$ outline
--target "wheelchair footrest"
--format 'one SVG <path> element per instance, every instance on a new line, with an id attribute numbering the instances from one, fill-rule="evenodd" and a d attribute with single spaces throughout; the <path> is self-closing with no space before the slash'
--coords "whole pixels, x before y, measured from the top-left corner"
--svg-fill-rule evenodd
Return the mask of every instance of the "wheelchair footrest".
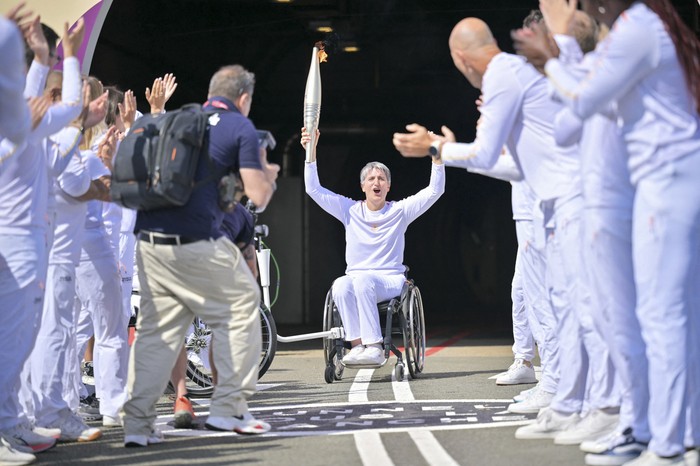
<path id="1" fill-rule="evenodd" d="M 385 359 L 383 363 L 381 364 L 344 364 L 341 359 L 341 363 L 345 368 L 352 369 L 374 369 L 383 367 L 387 363 L 388 359 Z"/>

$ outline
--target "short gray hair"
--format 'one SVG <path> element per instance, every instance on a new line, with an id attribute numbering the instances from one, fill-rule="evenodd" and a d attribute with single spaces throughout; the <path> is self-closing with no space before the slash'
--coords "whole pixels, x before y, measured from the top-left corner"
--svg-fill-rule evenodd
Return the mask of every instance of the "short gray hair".
<path id="1" fill-rule="evenodd" d="M 365 165 L 361 171 L 360 178 L 361 184 L 363 184 L 369 172 L 373 169 L 377 169 L 383 171 L 386 177 L 389 184 L 391 183 L 391 175 L 390 171 L 388 167 L 382 163 L 374 161 L 375 162 L 370 162 Z"/>
<path id="2" fill-rule="evenodd" d="M 242 94 L 247 93 L 252 96 L 255 84 L 255 75 L 240 65 L 229 65 L 221 68 L 213 75 L 210 81 L 208 92 L 208 97 L 217 96 L 225 97 L 232 101 L 238 99 Z"/>

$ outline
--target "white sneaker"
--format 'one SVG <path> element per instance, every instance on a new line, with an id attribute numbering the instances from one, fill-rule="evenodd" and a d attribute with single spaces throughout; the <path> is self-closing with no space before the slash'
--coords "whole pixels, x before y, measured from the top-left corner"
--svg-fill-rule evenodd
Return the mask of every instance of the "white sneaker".
<path id="1" fill-rule="evenodd" d="M 540 385 L 538 384 L 528 389 L 521 391 L 520 394 L 514 396 L 513 398 L 514 402 L 522 402 L 526 400 L 532 396 L 538 391 L 540 390 Z"/>
<path id="2" fill-rule="evenodd" d="M 628 427 L 622 431 L 614 431 L 607 435 L 594 440 L 585 441 L 581 443 L 580 447 L 581 451 L 594 454 L 598 454 L 613 450 L 617 450 L 620 452 L 624 452 L 628 446 L 640 445 L 642 450 L 646 448 L 646 444 L 642 444 L 634 437 L 632 428 Z M 633 458 L 639 455 L 638 452 Z"/>
<path id="3" fill-rule="evenodd" d="M 684 455 L 680 454 L 669 458 L 665 457 L 661 457 L 650 451 L 646 450 L 636 459 L 626 463 L 623 463 L 627 466 L 657 466 L 680 465 L 684 465 L 688 464 L 684 460 Z"/>
<path id="4" fill-rule="evenodd" d="M 57 442 L 55 438 L 40 435 L 20 424 L 8 429 L 4 430 L 0 433 L 10 444 L 16 450 L 27 453 L 38 453 L 49 449 L 55 446 Z"/>
<path id="5" fill-rule="evenodd" d="M 508 371 L 497 378 L 495 383 L 498 385 L 513 385 L 522 384 L 537 383 L 537 380 L 534 368 L 525 364 L 526 360 L 518 358 L 514 360 L 513 364 L 509 367 Z"/>
<path id="6" fill-rule="evenodd" d="M 248 435 L 264 434 L 272 428 L 269 423 L 257 420 L 248 411 L 241 416 L 223 417 L 213 416 L 209 416 L 204 426 L 210 430 L 223 431 L 233 431 L 239 434 Z"/>
<path id="7" fill-rule="evenodd" d="M 384 364 L 386 360 L 385 356 L 384 351 L 381 347 L 372 346 L 368 346 L 357 358 L 357 364 L 366 365 L 380 365 Z"/>
<path id="8" fill-rule="evenodd" d="M 51 437 L 59 440 L 61 432 L 60 429 L 52 428 L 48 428 L 36 426 L 34 426 L 33 431 L 38 434 L 47 437 Z"/>
<path id="9" fill-rule="evenodd" d="M 684 460 L 688 466 L 700 466 L 700 449 L 694 448 L 687 451 L 684 455 Z"/>
<path id="10" fill-rule="evenodd" d="M 47 427 L 58 428 L 61 432 L 60 441 L 72 441 L 85 442 L 97 440 L 102 436 L 102 431 L 97 428 L 92 428 L 86 425 L 80 416 L 71 412 L 66 410 L 62 414 L 58 421 Z"/>
<path id="11" fill-rule="evenodd" d="M 563 431 L 578 423 L 581 419 L 577 413 L 569 415 L 560 414 L 549 408 L 544 408 L 539 413 L 535 422 L 517 429 L 515 435 L 515 439 L 541 439 L 554 438 L 558 433 Z"/>
<path id="12" fill-rule="evenodd" d="M 508 412 L 520 414 L 534 413 L 538 413 L 541 409 L 549 406 L 555 394 L 539 389 L 524 401 L 510 404 L 507 409 Z"/>
<path id="13" fill-rule="evenodd" d="M 353 347 L 352 347 L 350 351 L 342 358 L 342 364 L 349 365 L 358 364 L 357 360 L 360 355 L 364 352 L 365 348 L 363 344 L 359 344 Z"/>
<path id="14" fill-rule="evenodd" d="M 586 464 L 594 466 L 599 465 L 606 466 L 611 465 L 613 466 L 625 464 L 633 460 L 646 450 L 646 445 L 638 442 L 632 434 L 632 429 L 628 428 L 621 432 L 617 431 L 595 441 L 586 441 L 581 443 L 580 449 L 588 453 L 585 457 Z"/>
<path id="15" fill-rule="evenodd" d="M 116 416 L 103 415 L 102 423 L 103 427 L 109 427 L 107 428 L 116 427 L 122 427 L 123 423 L 120 417 Z"/>
<path id="16" fill-rule="evenodd" d="M 618 424 L 619 418 L 619 414 L 608 414 L 601 410 L 596 409 L 591 411 L 575 426 L 557 435 L 553 442 L 558 445 L 576 445 L 588 440 L 595 440 L 610 434 L 615 430 Z"/>
<path id="17" fill-rule="evenodd" d="M 36 458 L 33 454 L 21 452 L 14 449 L 4 438 L 0 438 L 0 464 L 10 466 L 31 464 Z"/>
<path id="18" fill-rule="evenodd" d="M 164 440 L 162 432 L 158 428 L 153 428 L 149 435 L 125 435 L 124 440 L 124 446 L 129 448 L 132 447 L 145 447 L 151 444 L 158 444 L 163 442 Z"/>

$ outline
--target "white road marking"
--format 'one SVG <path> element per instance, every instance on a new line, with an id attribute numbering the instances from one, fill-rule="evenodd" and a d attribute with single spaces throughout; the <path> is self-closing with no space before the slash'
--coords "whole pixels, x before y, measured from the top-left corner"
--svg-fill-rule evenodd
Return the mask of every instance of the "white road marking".
<path id="1" fill-rule="evenodd" d="M 349 390 L 348 399 L 350 403 L 364 402 L 368 402 L 367 392 L 371 379 L 375 369 L 359 369 Z"/>
<path id="2" fill-rule="evenodd" d="M 381 439 L 380 433 L 368 431 L 354 433 L 354 438 L 356 449 L 360 457 L 362 464 L 366 466 L 395 466 L 389 455 Z"/>
<path id="3" fill-rule="evenodd" d="M 410 431 L 409 435 L 428 464 L 436 466 L 449 466 L 458 464 L 447 452 L 440 444 L 434 436 L 429 430 L 420 430 L 418 431 Z M 401 381 L 397 380 L 394 372 L 392 372 L 392 387 L 396 401 L 403 402 L 414 402 L 415 398 L 410 388 L 407 376 Z"/>
<path id="4" fill-rule="evenodd" d="M 428 464 L 435 466 L 457 466 L 460 464 L 451 457 L 434 436 L 431 431 L 427 430 L 409 432 L 409 435 Z"/>

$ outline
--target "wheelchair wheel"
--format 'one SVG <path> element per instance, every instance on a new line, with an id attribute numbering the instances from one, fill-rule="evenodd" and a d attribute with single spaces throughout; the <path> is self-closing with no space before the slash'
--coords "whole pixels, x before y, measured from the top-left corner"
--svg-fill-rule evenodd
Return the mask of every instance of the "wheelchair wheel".
<path id="1" fill-rule="evenodd" d="M 406 327 L 404 330 L 404 339 L 407 364 L 411 377 L 415 378 L 424 368 L 426 342 L 425 333 L 425 325 L 422 301 L 418 286 L 412 285 L 407 301 L 404 305 L 404 314 L 406 321 Z"/>
<path id="2" fill-rule="evenodd" d="M 276 353 L 277 345 L 277 340 L 276 325 L 272 314 L 265 304 L 261 303 L 260 306 L 260 313 L 262 336 L 262 350 L 258 376 L 260 379 L 264 375 L 270 366 Z"/>
<path id="3" fill-rule="evenodd" d="M 209 358 L 211 342 L 211 331 L 204 321 L 196 317 L 185 341 L 188 360 L 186 373 L 187 379 L 187 389 L 192 397 L 210 397 L 213 391 L 212 373 Z M 259 307 L 262 335 L 262 349 L 258 377 L 261 378 L 269 368 L 275 355 L 277 346 L 277 339 L 276 326 L 271 312 L 262 302 Z"/>
<path id="4" fill-rule="evenodd" d="M 325 366 L 324 378 L 327 383 L 331 383 L 336 380 L 341 380 L 344 370 L 341 360 L 344 355 L 344 347 L 335 339 L 326 338 L 323 340 L 324 350 L 324 356 Z M 324 307 L 323 324 L 323 331 L 327 331 L 334 327 L 341 326 L 339 315 L 332 298 L 332 288 L 327 294 Z"/>

